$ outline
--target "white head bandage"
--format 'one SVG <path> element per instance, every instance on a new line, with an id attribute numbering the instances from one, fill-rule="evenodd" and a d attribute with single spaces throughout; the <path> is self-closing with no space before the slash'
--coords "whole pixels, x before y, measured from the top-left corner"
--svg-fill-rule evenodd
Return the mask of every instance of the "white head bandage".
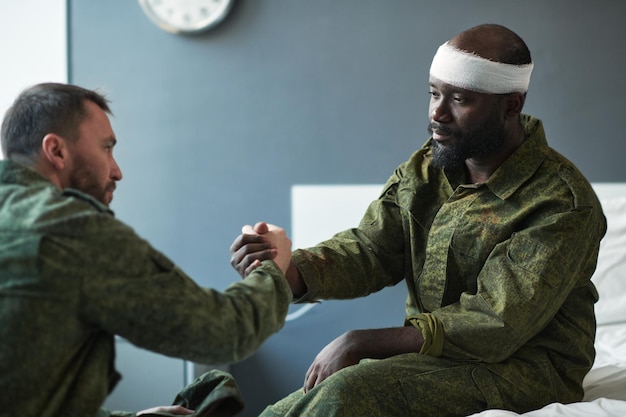
<path id="1" fill-rule="evenodd" d="M 515 92 L 527 92 L 533 67 L 533 63 L 522 65 L 516 65 L 497 62 L 484 58 L 476 54 L 464 51 L 450 45 L 446 42 L 439 47 L 433 59 L 430 70 L 430 75 L 448 84 L 468 90 L 493 94 L 503 94 Z"/>

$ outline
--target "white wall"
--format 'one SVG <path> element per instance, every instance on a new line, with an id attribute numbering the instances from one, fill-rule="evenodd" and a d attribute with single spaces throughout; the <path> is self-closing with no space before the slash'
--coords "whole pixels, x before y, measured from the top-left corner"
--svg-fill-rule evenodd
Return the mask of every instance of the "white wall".
<path id="1" fill-rule="evenodd" d="M 2 63 L 0 67 L 0 112 L 2 116 L 22 89 L 33 84 L 46 81 L 67 82 L 67 29 L 66 0 L 32 0 L 10 1 L 3 0 L 0 4 L 0 59 Z"/>

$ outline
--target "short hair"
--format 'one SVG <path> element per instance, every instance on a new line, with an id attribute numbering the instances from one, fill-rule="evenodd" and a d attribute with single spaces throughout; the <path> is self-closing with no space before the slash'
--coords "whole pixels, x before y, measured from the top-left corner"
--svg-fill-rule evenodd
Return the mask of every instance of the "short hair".
<path id="1" fill-rule="evenodd" d="M 11 107 L 6 111 L 1 128 L 1 139 L 2 151 L 6 159 L 17 158 L 33 162 L 39 154 L 43 138 L 50 133 L 58 134 L 67 140 L 74 141 L 78 139 L 80 125 L 86 116 L 85 100 L 92 101 L 107 113 L 111 114 L 107 99 L 100 93 L 70 84 L 54 83 L 41 83 L 25 89 L 15 100 Z"/>
<path id="2" fill-rule="evenodd" d="M 483 24 L 474 27 L 467 30 L 466 33 L 473 33 L 481 37 L 483 42 L 488 40 L 497 46 L 498 54 L 498 62 L 516 65 L 523 65 L 530 64 L 532 61 L 530 50 L 524 40 L 516 33 L 507 27 L 497 24 Z M 473 41 L 480 41 L 477 36 Z"/>
<path id="3" fill-rule="evenodd" d="M 507 47 L 502 50 L 499 61 L 504 63 L 516 65 L 523 65 L 530 64 L 532 60 L 530 51 L 527 45 L 522 38 L 515 34 L 512 34 L 510 38 L 510 42 L 508 43 Z"/>

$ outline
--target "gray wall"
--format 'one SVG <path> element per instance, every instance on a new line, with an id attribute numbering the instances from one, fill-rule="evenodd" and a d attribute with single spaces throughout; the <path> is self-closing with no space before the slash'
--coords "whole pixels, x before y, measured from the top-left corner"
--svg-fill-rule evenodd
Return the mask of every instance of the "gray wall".
<path id="1" fill-rule="evenodd" d="M 422 2 L 413 0 L 239 0 L 229 18 L 213 31 L 194 37 L 175 36 L 160 30 L 144 17 L 136 0 L 69 0 L 70 81 L 90 88 L 105 88 L 116 114 L 112 122 L 119 139 L 116 155 L 125 175 L 112 205 L 118 216 L 173 259 L 201 284 L 222 289 L 239 277 L 230 267 L 228 248 L 243 224 L 263 219 L 290 228 L 290 185 L 321 183 L 380 183 L 426 139 L 427 107 L 427 73 L 433 53 L 440 43 L 467 27 L 486 22 L 502 23 L 517 31 L 529 43 L 536 65 L 525 111 L 543 119 L 551 145 L 576 163 L 591 181 L 613 182 L 626 181 L 623 118 L 626 62 L 622 43 L 626 36 L 626 4 L 621 0 L 529 0 L 522 2 L 495 0 Z M 369 300 L 326 303 L 272 337 L 256 355 L 231 368 L 249 404 L 243 416 L 256 416 L 261 408 L 300 386 L 308 365 L 320 348 L 349 328 L 402 324 L 403 288 L 393 288 Z"/>

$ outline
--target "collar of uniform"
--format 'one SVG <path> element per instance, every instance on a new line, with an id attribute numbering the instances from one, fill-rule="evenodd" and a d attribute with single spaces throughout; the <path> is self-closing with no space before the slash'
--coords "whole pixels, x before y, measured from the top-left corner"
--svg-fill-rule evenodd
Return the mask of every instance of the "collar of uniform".
<path id="1" fill-rule="evenodd" d="M 495 195 L 502 199 L 506 199 L 511 195 L 534 174 L 545 159 L 548 146 L 542 122 L 538 119 L 528 115 L 522 114 L 521 121 L 526 135 L 526 139 L 522 145 L 502 164 L 485 184 Z"/>
<path id="2" fill-rule="evenodd" d="M 0 160 L 0 183 L 5 184 L 14 184 L 22 186 L 49 186 L 58 189 L 55 185 L 46 178 L 37 172 L 16 162 L 9 160 Z M 91 196 L 74 189 L 58 190 L 62 195 L 80 199 L 90 204 L 99 211 L 113 215 L 115 214 L 111 209 Z"/>
<path id="3" fill-rule="evenodd" d="M 29 185 L 36 184 L 48 184 L 53 185 L 50 181 L 37 172 L 11 160 L 2 160 L 0 163 L 0 183 L 5 184 Z"/>
<path id="4" fill-rule="evenodd" d="M 99 211 L 103 213 L 107 213 L 114 216 L 114 212 L 107 206 L 98 200 L 91 196 L 79 190 L 71 188 L 67 188 L 62 191 L 64 196 L 68 196 L 73 197 L 86 202 L 90 204 Z"/>

